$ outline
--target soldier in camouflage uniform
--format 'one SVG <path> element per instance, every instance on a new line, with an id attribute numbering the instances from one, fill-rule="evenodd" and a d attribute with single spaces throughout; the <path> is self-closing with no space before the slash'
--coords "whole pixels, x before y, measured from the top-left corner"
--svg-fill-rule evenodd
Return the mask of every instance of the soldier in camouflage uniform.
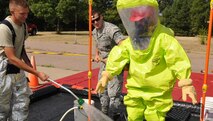
<path id="1" fill-rule="evenodd" d="M 93 11 L 92 22 L 94 27 L 95 27 L 93 31 L 93 39 L 95 40 L 96 44 L 96 54 L 94 60 L 94 61 L 99 62 L 100 62 L 100 68 L 99 72 L 98 79 L 100 79 L 102 73 L 105 69 L 106 63 L 107 58 L 110 51 L 115 45 L 119 45 L 120 42 L 124 39 L 125 39 L 119 28 L 115 25 L 111 23 L 107 22 L 103 20 L 103 17 L 99 12 L 95 11 L 94 13 Z M 123 99 L 121 94 L 123 82 L 123 73 L 122 73 L 119 75 L 114 77 L 112 83 L 108 83 L 108 85 L 104 92 L 101 94 L 99 94 L 101 105 L 101 109 L 103 113 L 108 114 L 111 118 L 115 118 L 119 116 L 120 115 L 119 111 L 119 107 L 120 109 L 122 99 Z"/>

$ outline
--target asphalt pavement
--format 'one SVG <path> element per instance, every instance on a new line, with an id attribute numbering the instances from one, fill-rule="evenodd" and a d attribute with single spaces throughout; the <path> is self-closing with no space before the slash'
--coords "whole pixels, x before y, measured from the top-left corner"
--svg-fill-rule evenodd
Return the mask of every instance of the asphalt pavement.
<path id="1" fill-rule="evenodd" d="M 28 54 L 29 57 L 34 56 L 35 56 L 36 63 L 36 67 L 38 71 L 42 71 L 49 75 L 54 80 L 62 78 L 84 71 L 88 71 L 89 67 L 89 61 L 88 52 L 89 48 L 88 45 L 82 44 L 66 43 L 59 41 L 26 41 L 25 46 L 27 50 Z M 192 71 L 200 73 L 202 71 L 200 70 L 205 70 L 205 63 L 206 53 L 202 52 L 189 52 L 187 53 L 191 61 L 192 65 Z M 211 54 L 209 62 L 209 73 L 212 73 L 213 68 L 213 58 Z M 96 63 L 92 63 L 92 69 L 97 68 L 100 66 Z M 94 56 L 94 47 L 96 46 L 93 46 L 92 50 L 93 58 Z"/>
<path id="2" fill-rule="evenodd" d="M 69 44 L 61 42 L 53 41 L 42 41 L 44 42 L 38 41 L 26 41 L 25 44 L 29 58 L 31 58 L 31 56 L 35 56 L 36 65 L 36 69 L 45 73 L 49 75 L 51 79 L 55 79 L 54 80 L 62 78 L 84 71 L 88 71 L 89 67 L 89 61 L 88 52 L 89 48 L 87 45 L 75 44 L 71 43 Z M 92 63 L 92 69 L 97 68 L 99 64 L 95 63 Z M 91 52 L 94 53 L 94 51 Z"/>

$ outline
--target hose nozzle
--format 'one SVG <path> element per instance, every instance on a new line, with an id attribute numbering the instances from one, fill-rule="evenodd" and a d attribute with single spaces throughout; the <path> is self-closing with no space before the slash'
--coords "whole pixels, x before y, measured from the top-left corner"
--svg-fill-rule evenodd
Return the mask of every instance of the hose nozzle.
<path id="1" fill-rule="evenodd" d="M 78 101 L 78 103 L 80 106 L 83 105 L 84 101 L 82 98 L 79 98 Z"/>

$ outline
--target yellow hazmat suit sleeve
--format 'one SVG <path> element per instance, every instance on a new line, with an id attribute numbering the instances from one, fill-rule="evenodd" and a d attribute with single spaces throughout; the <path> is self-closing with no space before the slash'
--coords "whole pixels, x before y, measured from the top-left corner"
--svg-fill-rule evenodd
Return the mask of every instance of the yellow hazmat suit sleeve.
<path id="1" fill-rule="evenodd" d="M 176 78 L 179 79 L 189 79 L 191 74 L 191 65 L 190 61 L 183 48 L 182 47 L 175 38 L 171 37 L 164 37 L 173 41 L 168 41 L 172 43 L 168 43 L 169 46 L 165 47 L 166 48 L 165 51 L 165 55 L 164 57 L 166 61 L 168 68 L 174 73 Z"/>
<path id="2" fill-rule="evenodd" d="M 189 96 L 192 100 L 192 103 L 195 104 L 197 103 L 196 96 L 196 92 L 194 86 L 192 84 L 192 80 L 190 79 L 182 79 L 184 80 L 180 80 L 178 83 L 178 86 L 182 88 L 182 97 L 183 101 L 186 101 L 187 97 L 188 94 Z"/>
<path id="3" fill-rule="evenodd" d="M 127 57 L 127 54 L 122 54 L 126 52 L 124 50 L 123 52 L 123 47 L 121 47 L 125 42 L 122 41 L 119 46 L 115 46 L 111 51 L 107 60 L 107 65 L 110 66 L 109 70 L 105 71 L 102 72 L 102 76 L 100 80 L 99 80 L 97 85 L 96 88 L 96 92 L 101 93 L 103 93 L 106 86 L 109 80 L 110 82 L 112 79 L 115 75 L 119 75 L 123 70 L 125 66 L 126 65 L 130 62 L 129 61 L 125 56 Z"/>
<path id="4" fill-rule="evenodd" d="M 107 59 L 106 69 L 109 74 L 113 76 L 118 75 L 123 71 L 125 66 L 128 64 L 129 64 L 129 54 L 126 49 L 125 46 L 127 41 L 125 40 L 118 46 L 116 46 L 111 50 L 109 55 Z"/>

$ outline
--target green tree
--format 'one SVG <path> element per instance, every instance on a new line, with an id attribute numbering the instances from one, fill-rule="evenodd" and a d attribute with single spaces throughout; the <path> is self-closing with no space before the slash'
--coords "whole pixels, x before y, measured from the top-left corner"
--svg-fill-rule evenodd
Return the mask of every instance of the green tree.
<path id="1" fill-rule="evenodd" d="M 161 18 L 161 23 L 169 27 L 172 27 L 173 23 L 171 20 L 172 20 L 173 16 L 171 16 L 175 13 L 172 11 L 172 7 L 170 6 L 168 6 L 163 10 L 162 14 L 163 16 Z"/>
<path id="2" fill-rule="evenodd" d="M 104 20 L 112 23 L 116 25 L 121 29 L 123 33 L 127 33 L 126 32 L 119 16 L 117 10 L 116 6 L 117 0 L 94 0 L 93 3 L 93 10 L 100 11 L 104 16 Z"/>
<path id="3" fill-rule="evenodd" d="M 42 18 L 49 24 L 54 26 L 55 28 L 56 26 L 57 33 L 60 33 L 62 27 L 60 25 L 63 23 L 68 24 L 71 22 L 75 21 L 75 20 L 76 14 L 80 15 L 85 15 L 86 4 L 84 0 L 46 0 L 29 0 L 30 6 L 31 9 L 35 16 Z M 88 20 L 84 17 L 85 18 L 81 20 Z M 81 7 L 79 7 L 80 5 Z M 79 9 L 81 8 L 81 10 Z M 84 14 L 81 14 L 82 13 Z"/>
<path id="4" fill-rule="evenodd" d="M 69 28 L 73 29 L 78 27 L 82 30 L 88 30 L 88 0 L 28 0 L 31 10 L 29 16 L 27 20 L 29 22 L 35 22 L 38 26 L 43 27 L 43 30 L 47 30 L 46 28 L 50 28 L 48 30 L 58 30 L 60 33 L 60 29 Z M 197 35 L 201 28 L 202 30 L 206 29 L 207 31 L 209 16 L 209 0 L 158 0 L 159 4 L 160 13 L 162 13 L 162 16 L 160 16 L 160 19 L 163 24 L 173 29 L 176 34 L 183 35 L 189 35 L 193 34 Z M 119 26 L 125 34 L 125 30 L 116 9 L 116 4 L 117 0 L 93 0 L 93 10 L 97 10 L 103 13 L 105 20 L 113 23 Z M 8 4 L 9 0 L 0 0 L 0 20 L 2 20 L 9 15 Z"/>
<path id="5" fill-rule="evenodd" d="M 9 11 L 8 7 L 9 1 L 5 0 L 0 0 L 0 20 L 2 20 L 7 16 L 10 14 Z"/>
<path id="6" fill-rule="evenodd" d="M 190 12 L 191 24 L 191 29 L 193 33 L 197 35 L 200 29 L 206 29 L 206 31 L 208 26 L 209 14 L 210 8 L 209 1 L 201 0 L 193 0 L 192 5 Z"/>
<path id="7" fill-rule="evenodd" d="M 173 2 L 173 0 L 158 0 L 159 8 L 160 14 L 167 6 L 171 6 Z"/>
<path id="8" fill-rule="evenodd" d="M 209 18 L 209 10 L 210 12 L 209 5 L 209 1 L 207 0 L 174 0 L 174 4 L 173 2 L 172 6 L 166 6 L 166 7 L 163 11 L 163 16 L 161 19 L 162 23 L 167 26 L 173 29 L 176 33 L 176 34 L 185 35 L 197 35 L 200 30 L 201 29 L 205 29 L 207 30 L 208 23 L 207 22 Z"/>
<path id="9" fill-rule="evenodd" d="M 30 8 L 33 14 L 39 18 L 41 18 L 45 20 L 49 25 L 53 25 L 55 28 L 54 24 L 55 26 L 55 22 L 57 19 L 55 8 L 56 7 L 55 2 L 58 3 L 58 1 L 52 0 L 54 1 L 50 0 L 35 0 L 37 1 L 33 0 L 29 0 Z"/>
<path id="10" fill-rule="evenodd" d="M 81 0 L 77 1 L 79 0 L 60 0 L 56 8 L 56 11 L 57 15 L 61 21 L 67 24 L 71 22 L 76 22 L 74 21 L 78 18 L 81 18 L 77 21 L 83 22 L 82 23 L 87 21 L 88 19 L 88 5 L 86 1 Z M 74 18 L 76 19 L 73 19 Z"/>
<path id="11" fill-rule="evenodd" d="M 176 35 L 189 35 L 191 34 L 190 29 L 190 6 L 191 0 L 174 0 L 174 2 L 171 7 L 167 7 L 163 12 L 164 19 L 163 20 L 165 21 L 163 21 L 165 25 L 173 29 L 174 30 Z"/>

